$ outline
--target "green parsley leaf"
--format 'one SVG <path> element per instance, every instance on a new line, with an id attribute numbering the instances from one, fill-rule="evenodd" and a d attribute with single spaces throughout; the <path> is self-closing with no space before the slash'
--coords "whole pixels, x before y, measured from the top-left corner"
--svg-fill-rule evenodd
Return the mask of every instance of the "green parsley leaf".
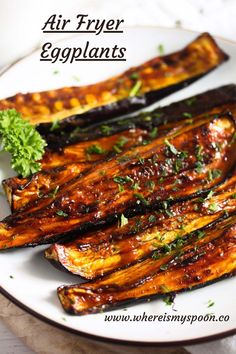
<path id="1" fill-rule="evenodd" d="M 211 300 L 209 300 L 208 303 L 207 307 L 209 308 L 210 307 L 214 306 L 215 303 Z"/>
<path id="2" fill-rule="evenodd" d="M 160 55 L 163 55 L 164 53 L 164 45 L 163 44 L 159 44 L 157 48 Z"/>
<path id="3" fill-rule="evenodd" d="M 200 239 L 204 237 L 205 236 L 205 232 L 201 230 L 197 230 L 196 232 L 198 240 L 199 239 Z"/>
<path id="4" fill-rule="evenodd" d="M 117 176 L 113 178 L 113 181 L 116 183 L 120 184 L 124 184 L 129 182 L 133 182 L 133 179 L 131 177 L 127 176 L 123 177 L 121 176 Z"/>
<path id="5" fill-rule="evenodd" d="M 165 143 L 168 147 L 171 152 L 175 155 L 177 155 L 179 153 L 178 150 L 173 146 L 175 145 L 172 145 L 166 138 L 164 142 L 165 142 Z"/>
<path id="6" fill-rule="evenodd" d="M 137 80 L 139 77 L 139 73 L 135 72 L 134 72 L 130 75 L 130 79 L 133 80 Z"/>
<path id="7" fill-rule="evenodd" d="M 211 203 L 213 204 L 210 204 L 208 208 L 211 212 L 215 212 L 219 210 L 219 208 L 217 204 L 215 203 Z"/>
<path id="8" fill-rule="evenodd" d="M 164 270 L 163 271 L 168 269 L 168 265 L 164 264 L 160 266 L 160 270 Z"/>
<path id="9" fill-rule="evenodd" d="M 197 161 L 195 164 L 195 169 L 197 173 L 201 173 L 203 170 L 204 165 L 203 165 L 201 161 Z"/>
<path id="10" fill-rule="evenodd" d="M 139 92 L 142 85 L 142 81 L 140 80 L 138 80 L 131 89 L 129 95 L 129 97 L 133 97 L 138 95 Z"/>
<path id="11" fill-rule="evenodd" d="M 21 176 L 26 177 L 32 174 L 38 172 L 41 168 L 41 164 L 37 161 L 41 160 L 44 153 L 44 149 L 47 144 L 41 136 L 33 126 L 27 121 L 23 119 L 20 114 L 15 109 L 10 110 L 0 111 L 0 143 L 1 149 L 10 153 L 11 155 L 11 165 L 14 170 Z"/>
<path id="12" fill-rule="evenodd" d="M 166 305 L 171 306 L 173 304 L 174 300 L 173 296 L 169 295 L 168 295 L 164 297 L 163 300 L 164 301 Z"/>
<path id="13" fill-rule="evenodd" d="M 222 172 L 221 170 L 217 169 L 212 169 L 214 170 L 209 170 L 208 175 L 208 181 L 211 181 L 215 179 L 215 178 L 219 178 L 221 176 Z"/>
<path id="14" fill-rule="evenodd" d="M 150 223 L 155 223 L 156 221 L 156 216 L 152 215 L 150 215 L 148 220 L 149 220 Z"/>
<path id="15" fill-rule="evenodd" d="M 153 139 L 157 137 L 158 129 L 157 127 L 154 127 L 149 134 L 149 136 L 152 140 Z"/>
<path id="16" fill-rule="evenodd" d="M 125 217 L 124 214 L 121 214 L 120 222 L 119 223 L 119 227 L 122 227 L 126 225 L 127 223 L 128 225 L 128 218 Z"/>
<path id="17" fill-rule="evenodd" d="M 58 186 L 56 186 L 54 190 L 48 195 L 53 198 L 54 198 L 58 192 L 60 187 Z"/>
<path id="18" fill-rule="evenodd" d="M 62 210 L 58 210 L 56 213 L 58 216 L 62 217 L 66 217 L 69 215 Z"/>
<path id="19" fill-rule="evenodd" d="M 60 123 L 58 119 L 54 119 L 56 120 L 53 120 L 52 125 L 51 123 L 50 131 L 54 131 L 58 129 L 59 129 L 60 125 Z"/>
<path id="20" fill-rule="evenodd" d="M 106 151 L 98 144 L 94 144 L 90 146 L 86 149 L 86 152 L 89 154 L 104 154 Z"/>
<path id="21" fill-rule="evenodd" d="M 184 111 L 183 116 L 187 118 L 192 118 L 192 114 L 188 113 L 189 112 L 185 112 Z"/>
<path id="22" fill-rule="evenodd" d="M 144 205 L 148 206 L 149 204 L 149 202 L 145 199 L 143 195 L 139 193 L 134 193 L 134 195 L 138 200 L 139 201 L 143 203 Z"/>
<path id="23" fill-rule="evenodd" d="M 100 130 L 103 135 L 109 135 L 112 129 L 110 126 L 106 125 L 102 125 L 100 128 Z"/>

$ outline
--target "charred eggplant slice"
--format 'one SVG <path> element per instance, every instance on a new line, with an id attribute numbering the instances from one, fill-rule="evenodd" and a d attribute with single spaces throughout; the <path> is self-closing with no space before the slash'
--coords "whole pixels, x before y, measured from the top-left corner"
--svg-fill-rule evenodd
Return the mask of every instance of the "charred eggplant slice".
<path id="1" fill-rule="evenodd" d="M 62 124 L 62 129 L 70 128 L 72 124 L 79 126 L 106 119 L 128 113 L 147 106 L 156 101 L 188 85 L 209 72 L 229 58 L 217 45 L 213 38 L 208 33 L 204 33 L 186 47 L 178 52 L 161 57 L 157 57 L 137 67 L 131 68 L 122 74 L 102 82 L 91 85 L 79 87 L 67 87 L 55 90 L 35 93 L 22 94 L 20 93 L 12 97 L 7 98 L 0 101 L 0 109 L 5 109 L 14 108 L 34 124 L 45 123 L 51 123 L 56 120 L 60 120 L 65 119 Z M 40 132 L 46 132 L 51 128 L 51 124 L 45 124 L 40 128 Z"/>
<path id="2" fill-rule="evenodd" d="M 234 274 L 236 270 L 236 216 L 234 215 L 225 220 L 219 221 L 211 226 L 204 229 L 204 235 L 200 240 L 197 233 L 193 233 L 189 239 L 183 240 L 183 244 L 181 248 L 174 247 L 168 254 L 160 254 L 158 258 L 152 254 L 146 259 L 127 268 L 110 274 L 100 279 L 84 283 L 79 285 L 63 286 L 58 288 L 58 296 L 65 311 L 72 314 L 80 315 L 98 312 L 102 310 L 108 310 L 140 301 L 144 301 L 156 296 L 168 293 L 174 293 L 191 289 L 195 287 L 203 286 L 227 276 Z"/>
<path id="3" fill-rule="evenodd" d="M 202 194 L 224 180 L 235 163 L 235 120 L 230 114 L 219 117 L 206 118 L 175 132 L 171 135 L 153 140 L 150 144 L 133 149 L 109 160 L 100 163 L 99 170 L 96 165 L 79 178 L 72 180 L 69 184 L 64 184 L 55 196 L 49 196 L 28 204 L 26 207 L 4 219 L 0 224 L 0 249 L 13 247 L 49 243 L 65 237 L 71 237 L 76 232 L 83 232 L 93 227 L 106 224 L 120 218 L 123 213 L 129 218 L 168 199 L 172 202 L 189 198 L 190 196 Z M 182 181 L 179 190 L 174 189 L 176 177 Z M 159 188 L 157 181 L 163 177 L 163 188 Z M 203 152 L 199 161 L 199 148 Z"/>
<path id="4" fill-rule="evenodd" d="M 25 206 L 30 202 L 36 200 L 40 197 L 44 197 L 48 193 L 52 194 L 56 187 L 58 189 L 64 184 L 69 182 L 73 179 L 79 177 L 82 172 L 96 166 L 100 169 L 100 162 L 109 157 L 107 148 L 113 149 L 116 147 L 116 151 L 115 155 L 119 154 L 121 146 L 121 142 L 125 142 L 126 150 L 133 147 L 145 144 L 152 140 L 156 137 L 157 133 L 154 129 L 155 136 L 149 137 L 149 140 L 144 140 L 140 132 L 136 130 L 131 130 L 125 135 L 120 136 L 114 135 L 109 139 L 103 138 L 93 142 L 81 143 L 75 146 L 69 146 L 64 149 L 64 155 L 59 152 L 52 152 L 47 153 L 42 162 L 43 170 L 35 174 L 29 178 L 24 178 L 14 177 L 3 181 L 3 185 L 13 212 Z M 190 124 L 189 119 L 183 119 L 179 122 L 174 122 L 160 126 L 158 130 L 158 138 L 176 133 L 182 130 Z M 58 164 L 65 161 L 74 160 L 72 156 L 76 156 L 75 161 L 77 162 L 62 165 L 50 169 L 44 170 L 44 166 L 48 164 Z M 195 121 L 199 122 L 201 117 L 196 117 L 192 120 L 191 124 Z M 208 110 L 207 114 L 210 120 L 210 113 Z M 144 130 L 143 134 L 148 135 Z M 112 152 L 110 156 L 115 156 Z M 235 114 L 236 112 L 236 104 L 235 106 Z M 114 145 L 111 145 L 111 140 Z"/>
<path id="5" fill-rule="evenodd" d="M 169 123 L 178 121 L 186 114 L 189 116 L 196 116 L 215 109 L 217 114 L 219 110 L 224 111 L 224 107 L 227 110 L 231 104 L 234 106 L 236 102 L 236 85 L 230 84 L 190 97 L 184 100 L 173 103 L 167 106 L 161 107 L 149 112 L 144 112 L 135 116 L 119 118 L 101 123 L 94 124 L 85 128 L 75 128 L 69 133 L 67 133 L 63 130 L 57 130 L 54 132 L 47 133 L 46 137 L 48 145 L 49 151 L 64 151 L 64 147 L 82 142 L 91 141 L 104 137 L 108 138 L 113 135 L 122 133 L 123 134 L 130 130 L 139 130 L 151 133 L 153 129 L 158 127 L 164 123 Z"/>
<path id="6" fill-rule="evenodd" d="M 176 103 L 172 104 L 157 111 L 131 118 L 127 121 L 120 120 L 108 125 L 101 125 L 96 128 L 90 129 L 83 133 L 82 130 L 75 135 L 78 142 L 68 146 L 60 147 L 55 151 L 50 149 L 46 152 L 42 161 L 42 171 L 27 179 L 21 179 L 17 177 L 8 179 L 3 182 L 11 207 L 12 211 L 16 210 L 35 200 L 39 197 L 47 193 L 51 193 L 63 183 L 67 183 L 72 179 L 77 177 L 84 168 L 95 163 L 120 153 L 135 146 L 146 144 L 155 138 L 170 134 L 173 129 L 180 129 L 186 124 L 192 124 L 197 120 L 203 119 L 203 116 L 210 116 L 226 112 L 230 112 L 236 116 L 236 86 L 232 85 L 228 85 L 207 92 Z M 57 140 L 61 145 L 61 140 L 57 136 Z M 96 140 L 89 140 L 96 137 Z M 75 163 L 80 163 L 77 167 Z M 86 136 L 88 141 L 84 140 Z"/>
<path id="7" fill-rule="evenodd" d="M 183 237 L 212 223 L 216 220 L 222 217 L 236 212 L 236 172 L 235 174 L 219 187 L 210 191 L 205 198 L 195 198 L 175 204 L 171 206 L 167 207 L 166 203 L 163 203 L 163 210 L 154 211 L 128 219 L 122 224 L 116 224 L 104 229 L 92 232 L 69 243 L 55 243 L 50 248 L 45 251 L 46 258 L 65 268 L 72 273 L 88 279 L 92 279 L 118 269 L 118 268 L 125 267 L 145 257 L 150 253 L 156 250 L 153 256 L 159 257 L 161 250 L 169 254 L 171 247 L 171 243 L 175 242 L 178 248 L 183 244 Z M 198 238 L 204 237 L 204 232 L 200 230 L 198 232 Z M 176 189 L 181 181 L 177 179 Z"/>
<path id="8" fill-rule="evenodd" d="M 58 167 L 48 170 L 44 170 L 40 172 L 35 174 L 28 178 L 23 178 L 15 177 L 7 179 L 2 182 L 7 198 L 11 208 L 12 212 L 20 209 L 27 205 L 27 204 L 42 198 L 46 196 L 51 195 L 52 197 L 56 195 L 62 185 L 66 183 L 75 177 L 80 176 L 82 172 L 91 168 L 91 163 L 72 163 L 64 166 Z"/>

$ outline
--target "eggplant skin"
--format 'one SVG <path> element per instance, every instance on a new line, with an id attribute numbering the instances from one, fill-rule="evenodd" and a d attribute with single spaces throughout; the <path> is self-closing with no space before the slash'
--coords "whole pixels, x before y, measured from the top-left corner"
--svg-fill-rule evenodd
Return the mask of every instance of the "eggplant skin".
<path id="1" fill-rule="evenodd" d="M 0 224 L 0 249 L 30 245 L 34 245 L 54 242 L 65 237 L 71 237 L 77 232 L 83 232 L 100 225 L 105 225 L 116 220 L 125 212 L 127 217 L 131 217 L 168 199 L 171 191 L 171 202 L 189 198 L 189 196 L 200 195 L 224 180 L 235 163 L 235 122 L 232 116 L 227 115 L 222 117 L 205 118 L 169 136 L 167 141 L 165 137 L 153 140 L 150 144 L 135 148 L 128 152 L 123 153 L 119 157 L 108 160 L 100 164 L 99 169 L 95 166 L 82 176 L 61 187 L 57 195 L 40 199 L 7 217 Z M 201 170 L 199 172 L 198 152 L 198 145 L 202 146 Z M 180 190 L 175 190 L 175 183 L 177 175 L 181 181 Z M 120 177 L 123 182 L 122 175 L 126 183 L 123 191 L 119 189 Z M 163 178 L 163 188 L 160 188 L 157 182 L 159 178 Z"/>
<path id="2" fill-rule="evenodd" d="M 166 122 L 168 123 L 180 121 L 184 113 L 188 113 L 192 116 L 196 116 L 215 109 L 217 114 L 220 108 L 221 112 L 229 110 L 230 112 L 230 104 L 235 108 L 236 100 L 236 85 L 230 84 L 187 98 L 181 101 L 175 102 L 167 106 L 160 107 L 150 112 L 143 113 L 133 116 L 114 119 L 110 123 L 109 121 L 100 123 L 80 129 L 74 128 L 71 132 L 67 133 L 64 129 L 48 132 L 46 137 L 49 153 L 52 151 L 59 152 L 57 150 L 64 151 L 64 147 L 73 145 L 82 142 L 95 140 L 105 136 L 107 138 L 115 134 L 122 133 L 135 129 L 137 130 L 151 132 L 154 128 L 159 126 Z"/>
<path id="3" fill-rule="evenodd" d="M 179 130 L 182 124 L 189 124 L 189 119 L 186 119 L 185 114 L 192 116 L 191 120 L 193 121 L 202 119 L 204 115 L 210 116 L 216 114 L 220 115 L 225 112 L 230 112 L 236 116 L 236 85 L 227 85 L 181 101 L 162 108 L 159 112 L 155 110 L 147 115 L 141 115 L 127 119 L 117 121 L 105 126 L 101 125 L 95 129 L 87 129 L 84 133 L 80 130 L 77 137 L 78 142 L 71 145 L 61 147 L 63 137 L 57 137 L 53 144 L 58 143 L 56 151 L 49 149 L 45 152 L 44 156 L 41 162 L 42 170 L 28 179 L 21 179 L 18 177 L 9 178 L 3 181 L 3 186 L 6 192 L 11 208 L 12 212 L 24 207 L 26 204 L 35 200 L 41 195 L 51 193 L 63 183 L 69 182 L 72 178 L 76 178 L 85 168 L 105 159 L 118 154 L 135 146 L 141 145 L 151 140 L 153 132 L 159 137 L 169 134 L 171 130 L 178 128 Z M 87 154 L 87 150 L 93 146 L 100 146 L 102 153 L 97 154 Z M 101 134 L 106 127 L 106 133 Z M 58 172 L 57 181 L 55 177 Z M 84 139 L 87 135 L 87 141 Z M 76 163 L 79 164 L 76 169 Z M 89 140 L 96 137 L 97 139 Z"/>
<path id="4" fill-rule="evenodd" d="M 173 252 L 173 253 L 156 260 L 151 257 L 145 260 L 123 270 L 118 271 L 99 279 L 78 285 L 64 286 L 59 287 L 57 292 L 61 303 L 65 311 L 71 314 L 81 315 L 109 310 L 132 303 L 142 301 L 168 293 L 175 293 L 200 287 L 234 274 L 236 270 L 236 215 L 217 223 L 210 228 L 206 229 L 206 233 L 204 237 L 199 240 L 194 240 L 179 250 Z"/>
<path id="5" fill-rule="evenodd" d="M 93 279 L 129 265 L 145 257 L 151 252 L 155 250 L 159 252 L 163 249 L 168 251 L 171 242 L 177 241 L 187 235 L 211 223 L 227 214 L 236 213 L 236 199 L 234 199 L 236 192 L 236 172 L 227 181 L 212 191 L 213 195 L 202 199 L 196 198 L 174 204 L 166 210 L 154 210 L 141 216 L 137 216 L 129 219 L 127 224 L 120 228 L 117 224 L 96 231 L 96 233 L 91 232 L 84 236 L 69 242 L 56 243 L 50 246 L 45 252 L 45 257 L 57 267 L 62 266 L 60 267 L 74 274 L 79 275 L 86 279 Z M 209 209 L 214 204 L 214 210 Z"/>
<path id="6" fill-rule="evenodd" d="M 29 119 L 32 124 L 46 123 L 51 123 L 55 120 L 60 120 L 69 117 L 65 123 L 74 124 L 81 126 L 96 121 L 102 120 L 128 113 L 138 109 L 143 108 L 198 79 L 228 59 L 228 55 L 223 52 L 217 45 L 213 38 L 207 33 L 203 33 L 186 47 L 178 52 L 161 57 L 157 57 L 137 67 L 132 68 L 120 75 L 114 77 L 102 82 L 91 85 L 79 87 L 67 87 L 55 90 L 23 94 L 18 94 L 0 101 L 0 110 L 13 108 L 22 113 L 23 117 Z M 131 97 L 132 88 L 138 81 L 141 86 L 137 96 Z M 41 128 L 48 131 L 48 125 L 46 124 Z"/>
<path id="7" fill-rule="evenodd" d="M 4 180 L 2 183 L 4 189 L 12 212 L 20 210 L 28 204 L 45 197 L 49 195 L 56 195 L 60 188 L 60 186 L 67 182 L 73 178 L 73 176 L 79 176 L 83 172 L 91 167 L 91 164 L 87 163 L 72 163 L 67 165 L 48 170 L 44 170 L 40 172 L 35 174 L 28 178 L 23 178 L 15 177 Z"/>
<path id="8" fill-rule="evenodd" d="M 12 211 L 16 211 L 24 207 L 28 204 L 50 193 L 59 188 L 64 184 L 69 182 L 75 178 L 79 178 L 82 172 L 90 169 L 96 165 L 99 169 L 99 162 L 118 154 L 122 151 L 119 142 L 125 142 L 125 150 L 141 145 L 149 140 L 151 135 L 144 131 L 132 129 L 124 133 L 102 138 L 91 142 L 83 142 L 70 146 L 65 147 L 63 151 L 53 152 L 47 151 L 42 161 L 42 170 L 27 178 L 12 177 L 7 179 L 2 182 L 4 188 Z M 182 129 L 186 126 L 189 126 L 189 119 L 180 119 L 180 122 L 172 122 L 158 127 L 158 138 L 176 131 Z M 102 152 L 98 154 L 88 154 L 89 148 L 99 146 Z M 209 117 L 218 111 L 214 110 L 205 112 Z M 199 120 L 202 118 L 197 116 L 192 120 Z M 236 103 L 235 105 L 235 115 L 236 113 Z M 114 151 L 115 146 L 118 150 Z M 111 154 L 109 157 L 109 151 Z"/>

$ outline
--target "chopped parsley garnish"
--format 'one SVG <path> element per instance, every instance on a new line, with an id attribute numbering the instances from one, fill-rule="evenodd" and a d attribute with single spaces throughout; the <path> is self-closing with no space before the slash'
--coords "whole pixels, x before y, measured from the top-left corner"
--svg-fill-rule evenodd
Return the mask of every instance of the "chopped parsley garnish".
<path id="1" fill-rule="evenodd" d="M 207 306 L 208 308 L 214 306 L 215 303 L 211 300 L 209 300 L 207 304 Z"/>
<path id="2" fill-rule="evenodd" d="M 201 173 L 203 170 L 204 166 L 201 161 L 196 161 L 195 165 L 195 169 L 197 173 Z"/>
<path id="3" fill-rule="evenodd" d="M 0 151 L 8 151 L 11 155 L 11 165 L 14 170 L 21 176 L 26 177 L 41 170 L 41 165 L 38 161 L 42 159 L 44 152 L 45 147 L 47 144 L 35 128 L 26 120 L 22 119 L 21 115 L 15 110 L 13 109 L 11 110 L 0 111 Z"/>
<path id="4" fill-rule="evenodd" d="M 68 214 L 66 213 L 62 210 L 58 210 L 56 213 L 58 216 L 63 217 L 68 217 Z"/>
<path id="5" fill-rule="evenodd" d="M 81 129 L 80 127 L 76 127 L 70 134 L 70 138 L 74 138 L 77 134 L 78 133 L 82 130 Z"/>
<path id="6" fill-rule="evenodd" d="M 100 128 L 101 133 L 104 135 L 109 135 L 112 129 L 113 128 L 108 125 L 102 125 Z"/>
<path id="7" fill-rule="evenodd" d="M 196 233 L 198 239 L 200 239 L 204 237 L 205 236 L 205 232 L 201 230 L 197 230 Z"/>
<path id="8" fill-rule="evenodd" d="M 231 196 L 232 199 L 236 199 L 236 193 L 233 193 Z"/>
<path id="9" fill-rule="evenodd" d="M 193 98 L 190 98 L 185 101 L 186 103 L 186 105 L 190 107 L 191 106 L 196 102 L 197 98 L 195 97 L 191 97 Z"/>
<path id="10" fill-rule="evenodd" d="M 86 152 L 89 154 L 104 154 L 106 151 L 98 144 L 94 144 L 90 146 L 86 149 Z"/>
<path id="11" fill-rule="evenodd" d="M 203 147 L 200 145 L 198 145 L 196 151 L 196 156 L 198 161 L 202 162 L 203 160 L 203 154 L 202 156 Z"/>
<path id="12" fill-rule="evenodd" d="M 122 227 L 126 225 L 127 223 L 128 225 L 128 218 L 125 217 L 124 214 L 121 214 L 119 225 L 119 227 Z"/>
<path id="13" fill-rule="evenodd" d="M 163 55 L 164 53 L 164 45 L 163 44 L 159 44 L 157 48 L 158 51 L 160 55 Z"/>
<path id="14" fill-rule="evenodd" d="M 130 140 L 124 136 L 121 136 L 113 147 L 113 150 L 118 153 L 121 153 L 122 152 L 122 148 L 124 147 L 124 145 Z"/>
<path id="15" fill-rule="evenodd" d="M 192 114 L 188 113 L 189 112 L 184 112 L 183 115 L 183 117 L 190 118 L 192 118 Z"/>
<path id="16" fill-rule="evenodd" d="M 214 170 L 209 170 L 208 173 L 208 181 L 211 181 L 215 179 L 215 178 L 219 178 L 221 176 L 222 172 L 221 170 L 217 169 L 212 169 Z"/>
<path id="17" fill-rule="evenodd" d="M 231 138 L 230 145 L 232 145 L 236 140 L 236 131 L 233 135 L 232 140 Z"/>
<path id="18" fill-rule="evenodd" d="M 58 186 L 56 186 L 54 190 L 48 195 L 53 198 L 54 198 L 58 192 L 60 187 Z"/>
<path id="19" fill-rule="evenodd" d="M 174 301 L 174 297 L 170 295 L 168 295 L 164 297 L 163 300 L 167 306 L 171 306 L 172 305 Z"/>
<path id="20" fill-rule="evenodd" d="M 139 73 L 135 72 L 134 72 L 130 75 L 130 79 L 133 80 L 137 80 L 139 77 Z"/>
<path id="21" fill-rule="evenodd" d="M 140 189 L 139 183 L 137 182 L 135 182 L 132 186 L 133 191 L 134 190 L 136 190 Z"/>
<path id="22" fill-rule="evenodd" d="M 124 184 L 129 182 L 133 182 L 133 179 L 131 177 L 127 176 L 123 177 L 121 176 L 117 176 L 113 178 L 113 181 L 116 183 L 120 184 Z"/>
<path id="23" fill-rule="evenodd" d="M 150 215 L 148 220 L 149 220 L 150 223 L 155 223 L 156 221 L 156 216 L 154 215 Z"/>
<path id="24" fill-rule="evenodd" d="M 148 206 L 149 204 L 149 203 L 142 194 L 138 193 L 134 193 L 134 195 L 138 200 L 139 201 L 145 205 Z"/>
<path id="25" fill-rule="evenodd" d="M 160 270 L 163 270 L 164 271 L 168 269 L 168 265 L 166 264 L 164 264 L 160 266 Z"/>
<path id="26" fill-rule="evenodd" d="M 153 139 L 157 137 L 158 129 L 157 127 L 154 127 L 149 134 L 149 136 L 152 140 Z"/>
<path id="27" fill-rule="evenodd" d="M 219 210 L 219 208 L 217 204 L 215 203 L 211 203 L 208 208 L 211 212 L 215 212 Z"/>
<path id="28" fill-rule="evenodd" d="M 168 147 L 171 152 L 175 155 L 179 154 L 179 151 L 175 148 L 173 144 L 171 144 L 166 138 L 164 142 L 165 142 L 165 143 Z"/>
<path id="29" fill-rule="evenodd" d="M 158 260 L 163 256 L 159 253 L 160 252 L 156 250 L 156 251 L 153 252 L 152 257 L 154 260 Z"/>
<path id="30" fill-rule="evenodd" d="M 213 196 L 214 192 L 212 189 L 207 195 L 205 199 L 205 200 L 209 199 Z"/>
<path id="31" fill-rule="evenodd" d="M 160 286 L 160 290 L 165 293 L 170 292 L 169 286 L 168 288 L 165 284 L 161 284 Z"/>
<path id="32" fill-rule="evenodd" d="M 155 188 L 155 182 L 150 180 L 146 182 L 146 186 L 147 186 L 150 192 L 153 192 Z"/>
<path id="33" fill-rule="evenodd" d="M 54 119 L 56 120 L 53 120 L 52 125 L 51 123 L 50 131 L 54 131 L 58 129 L 59 129 L 60 125 L 60 121 L 58 119 Z"/>
<path id="34" fill-rule="evenodd" d="M 142 85 L 142 81 L 141 80 L 137 80 L 133 87 L 131 89 L 129 95 L 129 97 L 133 97 L 138 95 L 139 92 Z"/>

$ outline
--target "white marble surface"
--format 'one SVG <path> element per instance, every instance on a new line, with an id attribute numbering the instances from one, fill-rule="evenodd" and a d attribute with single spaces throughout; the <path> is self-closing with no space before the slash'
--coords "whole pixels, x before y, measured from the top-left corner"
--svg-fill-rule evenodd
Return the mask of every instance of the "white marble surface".
<path id="1" fill-rule="evenodd" d="M 55 12 L 65 14 L 69 16 L 75 12 L 88 13 L 97 18 L 111 17 L 118 18 L 125 18 L 125 25 L 156 25 L 168 27 L 181 26 L 184 28 L 199 31 L 208 31 L 216 35 L 236 41 L 236 23 L 235 19 L 236 9 L 236 0 L 144 0 L 71 0 L 68 3 L 63 0 L 34 0 L 40 3 L 45 10 L 45 14 L 48 14 L 49 2 L 52 9 L 55 5 Z M 30 354 L 34 353 L 30 350 L 0 322 L 0 354 Z M 223 353 L 232 354 L 236 353 L 236 337 L 206 344 L 189 347 L 185 348 L 193 354 L 225 354 Z M 3 0 L 0 0 L 0 13 L 3 5 Z M 44 353 L 48 353 L 45 348 Z"/>

